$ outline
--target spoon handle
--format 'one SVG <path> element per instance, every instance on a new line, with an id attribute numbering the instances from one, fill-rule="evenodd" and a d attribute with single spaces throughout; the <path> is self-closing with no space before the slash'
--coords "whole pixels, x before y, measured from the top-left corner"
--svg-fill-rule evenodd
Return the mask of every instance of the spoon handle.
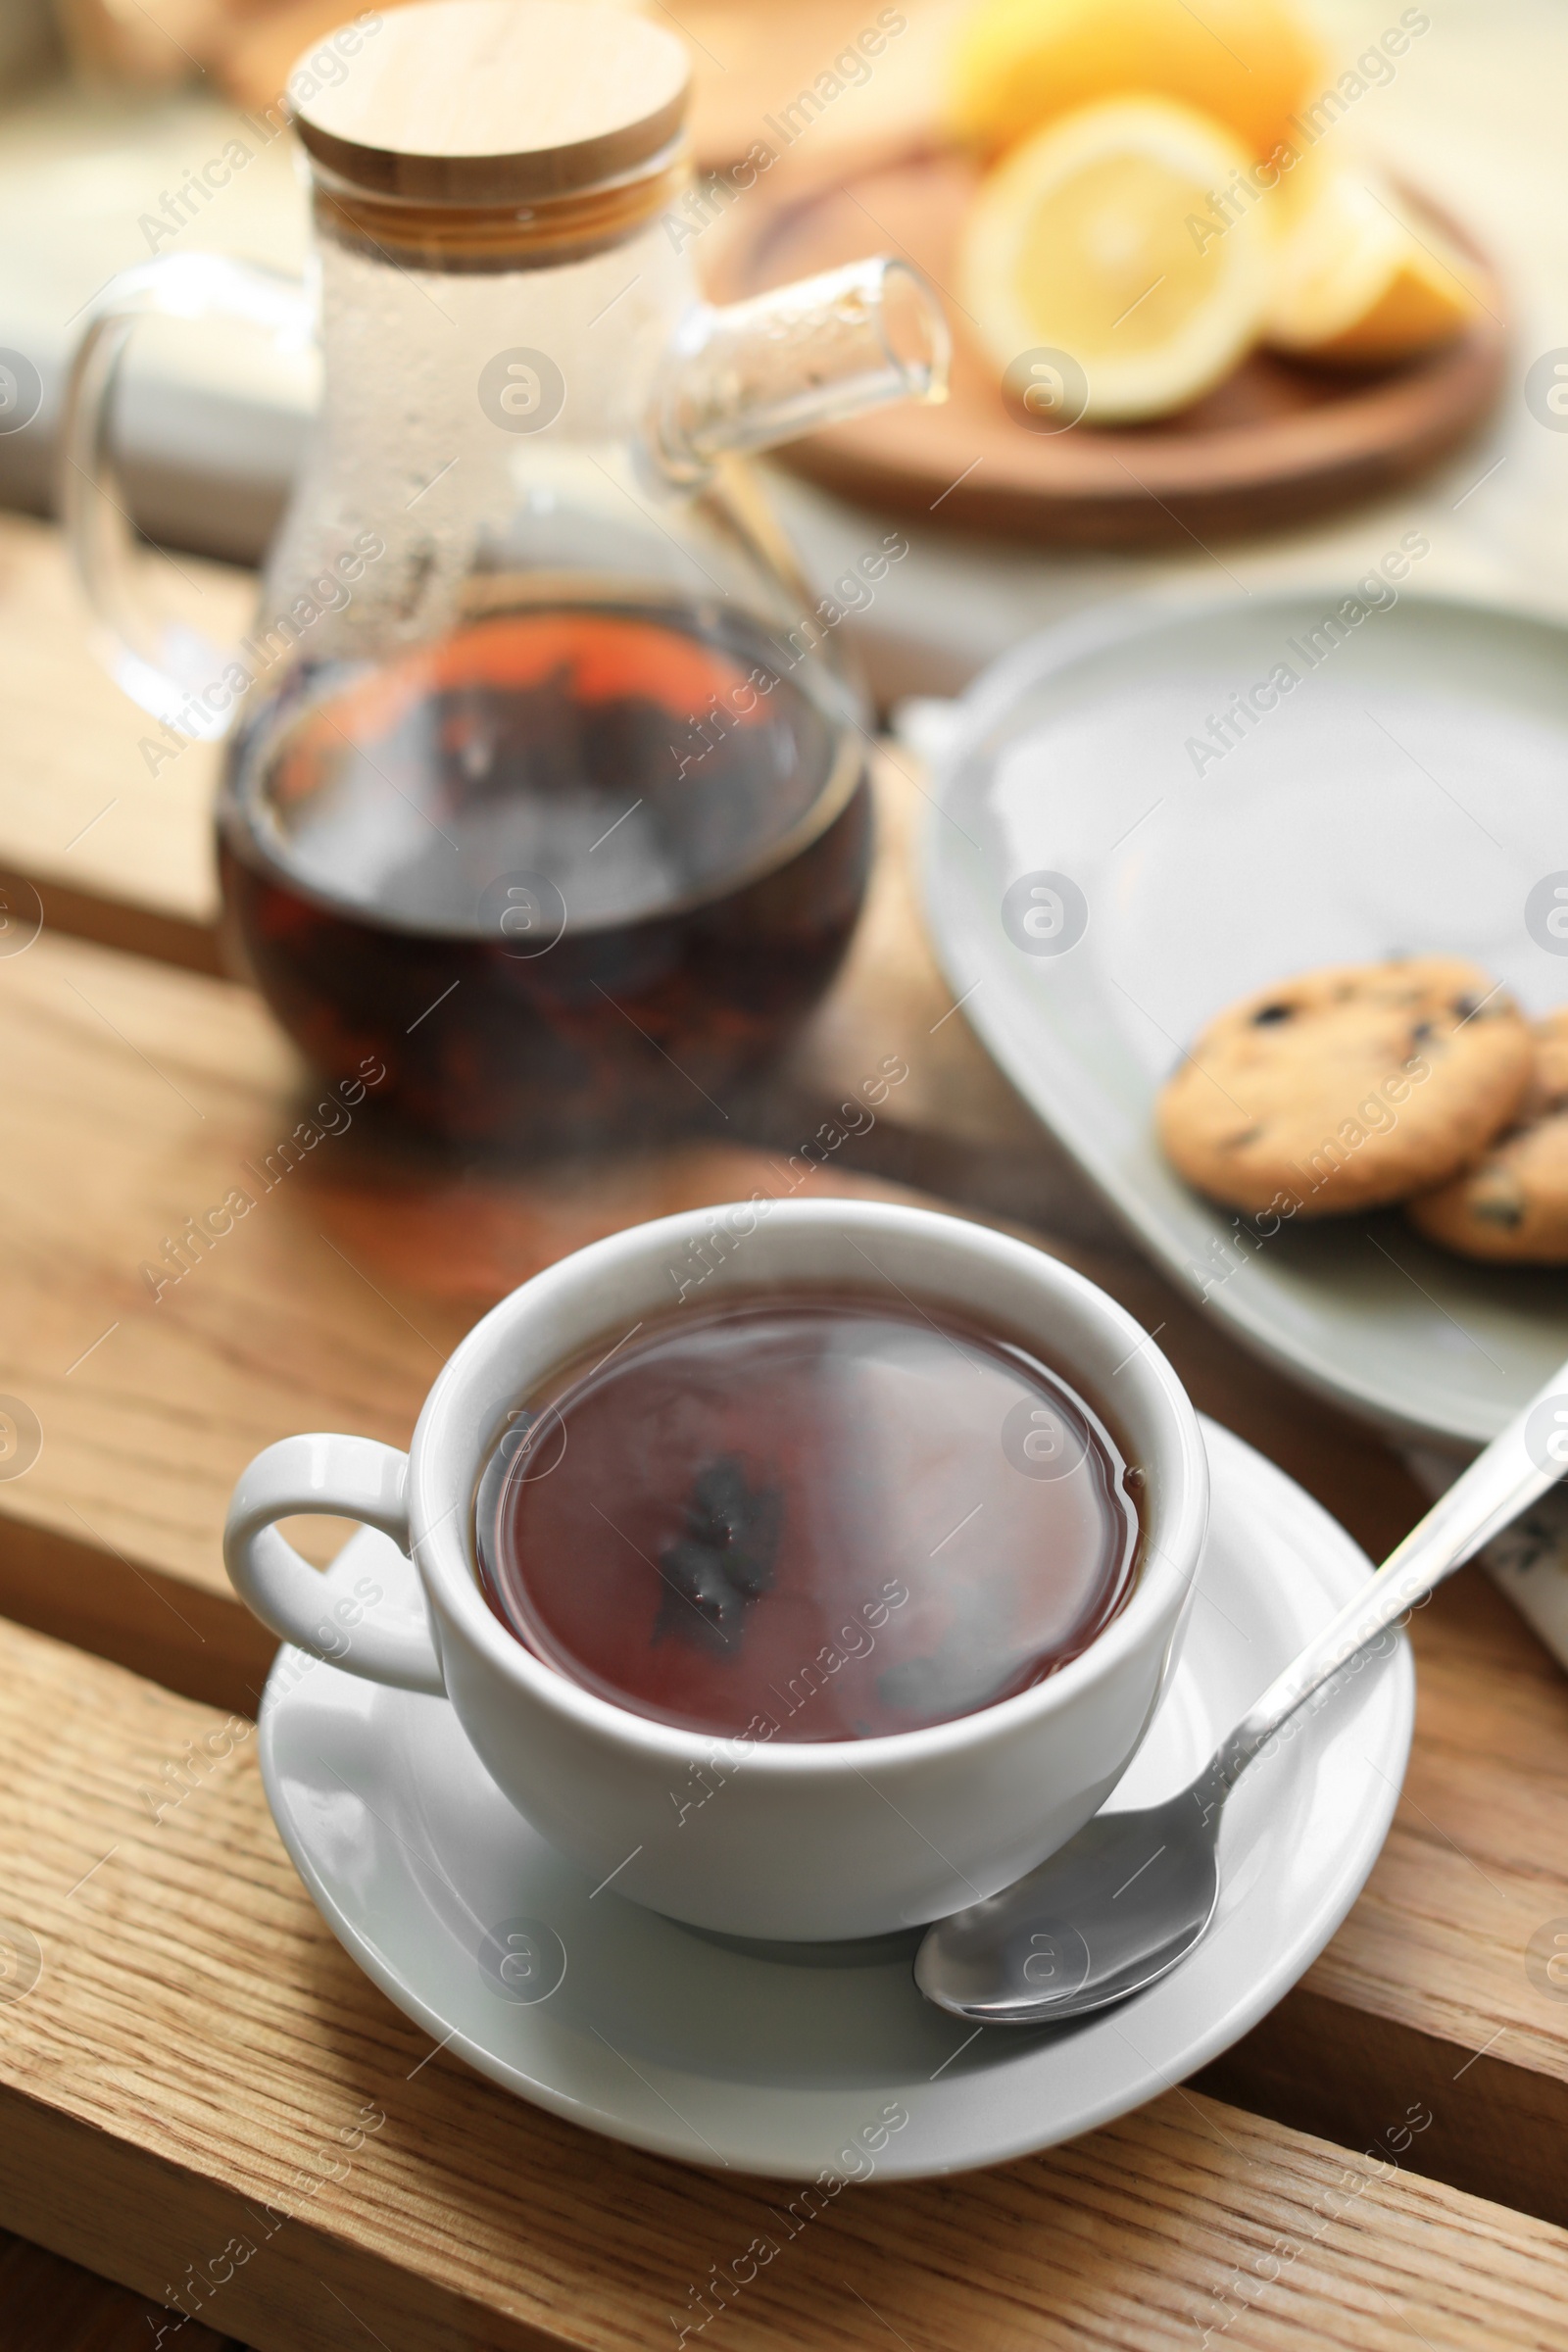
<path id="1" fill-rule="evenodd" d="M 1465 1562 L 1568 1471 L 1568 1364 L 1564 1364 L 1446 1492 L 1391 1554 L 1380 1570 L 1278 1676 L 1221 1745 L 1201 1782 L 1227 1789 L 1285 1721 L 1339 1669 Z"/>

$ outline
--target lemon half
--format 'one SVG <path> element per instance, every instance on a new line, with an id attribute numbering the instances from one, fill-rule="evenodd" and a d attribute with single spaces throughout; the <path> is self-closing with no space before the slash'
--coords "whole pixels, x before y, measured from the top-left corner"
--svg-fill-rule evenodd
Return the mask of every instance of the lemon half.
<path id="1" fill-rule="evenodd" d="M 1045 349 L 1070 356 L 1088 382 L 1084 414 L 1091 421 L 1127 421 L 1171 413 L 1223 379 L 1255 338 L 1267 304 L 1272 241 L 1264 203 L 1243 210 L 1216 235 L 1211 192 L 1225 188 L 1250 162 L 1247 149 L 1223 127 L 1188 107 L 1160 99 L 1128 99 L 1083 109 L 1017 147 L 984 181 L 970 209 L 960 252 L 960 293 L 988 354 L 1004 372 L 1025 353 Z"/>
<path id="2" fill-rule="evenodd" d="M 1483 307 L 1483 277 L 1477 267 L 1424 217 L 1417 225 L 1398 193 L 1370 171 L 1343 169 L 1314 178 L 1280 243 L 1264 333 L 1275 346 L 1335 365 L 1377 365 L 1429 349 L 1463 331 Z"/>
<path id="3" fill-rule="evenodd" d="M 1286 133 L 1287 119 L 1306 94 L 1319 63 L 1314 43 L 1287 0 L 983 0 L 965 19 L 954 50 L 948 122 L 957 138 L 994 156 L 1065 113 L 1118 94 L 1154 93 L 1200 107 L 1237 132 L 1254 155 L 1263 154 Z"/>

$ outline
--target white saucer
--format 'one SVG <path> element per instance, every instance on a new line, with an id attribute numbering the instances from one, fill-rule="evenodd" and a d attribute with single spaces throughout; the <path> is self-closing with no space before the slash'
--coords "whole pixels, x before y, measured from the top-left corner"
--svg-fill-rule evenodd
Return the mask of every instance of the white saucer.
<path id="1" fill-rule="evenodd" d="M 444 1701 L 376 1687 L 284 1648 L 270 1676 L 261 1716 L 261 1768 L 273 1818 L 309 1890 L 337 1936 L 388 1996 L 439 2042 L 502 2084 L 593 2130 L 687 2161 L 784 2178 L 930 2176 L 1008 2160 L 1092 2129 L 1145 2102 L 1235 2041 L 1290 1987 L 1328 1941 L 1362 1886 L 1385 1838 L 1405 1767 L 1413 1717 L 1413 1667 L 1402 1640 L 1392 1657 L 1366 1667 L 1243 1780 L 1226 1812 L 1220 1910 L 1203 1944 L 1162 1984 L 1106 2016 L 1054 2030 L 967 2029 L 923 2002 L 909 1977 L 915 1936 L 859 1947 L 738 1947 L 675 1925 L 593 1884 L 529 1831 L 488 1779 Z M 1300 1488 L 1227 1431 L 1204 1423 L 1214 1478 L 1213 1520 L 1184 1655 L 1116 1804 L 1149 1804 L 1181 1787 L 1272 1676 L 1369 1572 L 1365 1554 Z M 329 1583 L 372 1572 L 392 1595 L 414 1573 L 388 1540 L 365 1531 L 338 1555 Z"/>

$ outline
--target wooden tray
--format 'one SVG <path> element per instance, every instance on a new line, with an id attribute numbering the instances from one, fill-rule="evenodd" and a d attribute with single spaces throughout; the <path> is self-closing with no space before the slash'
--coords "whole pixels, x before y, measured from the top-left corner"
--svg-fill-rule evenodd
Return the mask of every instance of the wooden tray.
<path id="1" fill-rule="evenodd" d="M 725 245 L 710 270 L 715 295 L 734 300 L 880 250 L 904 254 L 941 290 L 956 336 L 951 395 L 944 407 L 898 406 L 810 436 L 783 452 L 783 463 L 842 495 L 946 525 L 1058 546 L 1147 548 L 1276 528 L 1383 492 L 1428 467 L 1483 424 L 1502 389 L 1506 353 L 1502 295 L 1483 257 L 1459 227 L 1423 201 L 1422 210 L 1486 270 L 1488 315 L 1450 347 L 1386 374 L 1348 378 L 1254 352 L 1225 383 L 1176 418 L 1145 426 L 1032 432 L 1011 417 L 956 292 L 956 250 L 961 220 L 978 178 L 974 165 L 955 153 L 922 146 L 800 174 L 776 169 L 734 207 Z"/>
<path id="2" fill-rule="evenodd" d="M 650 2344 L 712 2263 L 751 2240 L 765 2199 L 581 2135 L 435 2054 L 333 1945 L 270 1831 L 246 1738 L 171 1811 L 146 1800 L 229 1710 L 249 1714 L 270 1644 L 223 1584 L 217 1544 L 227 1484 L 255 1446 L 303 1424 L 358 1427 L 403 1444 L 438 1357 L 499 1289 L 598 1227 L 750 1186 L 757 1161 L 739 1148 L 604 1170 L 594 1186 L 408 1187 L 353 1162 L 304 1170 L 173 1293 L 138 1297 L 137 1260 L 295 1116 L 294 1071 L 245 993 L 204 976 L 47 934 L 0 970 L 9 1208 L 0 1388 L 36 1401 L 46 1445 L 27 1476 L 0 1484 L 0 1608 L 146 1665 L 206 1707 L 44 1638 L 0 1625 L 0 1910 L 43 1954 L 37 1986 L 0 2006 L 0 2223 L 157 2296 L 244 2238 L 257 2246 L 200 2316 L 268 2352 L 357 2343 L 362 2323 L 391 2351 Z M 1437 2352 L 1547 2345 L 1568 2299 L 1568 2009 L 1531 1982 L 1523 1949 L 1541 1923 L 1568 1916 L 1568 1688 L 1498 1596 L 1462 1579 L 1416 1619 L 1422 1709 L 1406 1797 L 1374 1880 L 1307 1980 L 1200 2084 L 1073 2148 L 967 2181 L 879 2192 L 845 2208 L 739 2319 L 736 2347 L 877 2341 L 843 2279 L 919 2352 L 970 2343 L 1178 2347 L 1213 2326 L 1243 2352 L 1290 2342 L 1396 2348 L 1412 2325 Z M 1399 1469 L 1378 1445 L 1241 1358 L 1208 1319 L 1137 1264 L 1072 1253 L 1132 1298 L 1200 1398 L 1292 1464 L 1379 1549 L 1417 1506 Z M 365 2161 L 300 2201 L 288 2189 L 365 2099 L 387 2114 Z M 1299 2249 L 1269 2288 L 1263 2332 L 1236 2302 L 1236 2279 L 1284 2236 Z M 1385 2136 L 1419 2107 L 1433 2120 L 1389 2176 Z M 908 1008 L 934 1054 L 962 1023 L 917 1000 Z M 296 2217 L 268 2234 L 267 2205 Z"/>
<path id="3" fill-rule="evenodd" d="M 0 1610 L 225 1710 L 253 1712 L 272 1642 L 231 1593 L 220 1561 L 221 1518 L 232 1479 L 260 1446 L 299 1427 L 351 1428 L 405 1446 L 426 1386 L 461 1333 L 515 1281 L 598 1233 L 683 1205 L 737 1197 L 767 1181 L 765 1145 L 797 1145 L 883 1054 L 900 1054 L 910 1070 L 863 1146 L 849 1147 L 813 1187 L 871 1192 L 916 1184 L 984 1214 L 997 1164 L 1014 1158 L 1033 1180 L 1034 1236 L 1118 1295 L 1166 1349 L 1199 1404 L 1282 1462 L 1380 1556 L 1424 1507 L 1410 1479 L 1381 1444 L 1243 1355 L 1207 1313 L 1111 1237 L 1075 1224 L 1073 1183 L 976 1046 L 920 942 L 900 840 L 915 790 L 884 772 L 884 852 L 856 954 L 774 1099 L 775 1133 L 554 1172 L 423 1177 L 365 1149 L 359 1129 L 331 1141 L 179 1284 L 152 1298 L 139 1266 L 291 1130 L 301 1110 L 298 1066 L 253 996 L 222 981 L 46 931 L 0 967 L 0 1162 L 7 1168 L 8 1249 L 0 1254 L 0 1391 L 28 1402 L 44 1427 L 44 1450 L 25 1476 L 0 1482 Z M 1539 1926 L 1568 1914 L 1568 1685 L 1496 1593 L 1468 1578 L 1444 1591 L 1415 1623 L 1422 1696 L 1407 1797 L 1368 1889 L 1305 1982 L 1220 2065 L 1222 2095 L 1362 2148 L 1420 2098 L 1436 2117 L 1405 2163 L 1559 2224 L 1567 2221 L 1568 2011 L 1532 1982 L 1523 1952 Z"/>
<path id="4" fill-rule="evenodd" d="M 1424 2090 L 1408 2079 L 1351 2153 L 1183 2088 L 1073 2145 L 983 2174 L 907 2185 L 856 2184 L 786 2216 L 794 2190 L 733 2174 L 702 2173 L 597 2137 L 484 2082 L 392 2007 L 336 1943 L 297 1879 L 267 1815 L 252 1739 L 223 1717 L 42 1638 L 0 1623 L 0 1878 L 13 1936 L 29 1937 L 36 1980 L 0 2011 L 0 2223 L 194 2316 L 188 2330 L 168 2320 L 167 2352 L 197 2352 L 197 2326 L 279 2352 L 632 2352 L 695 2342 L 733 2352 L 840 2352 L 901 2342 L 914 2352 L 1193 2351 L 1206 2342 L 1232 2351 L 1548 2352 L 1568 2308 L 1568 2232 L 1413 2174 L 1386 2144 Z M 148 1803 L 192 1754 L 187 1795 Z M 777 2248 L 764 2267 L 738 2261 L 759 2237 Z M 1446 2104 L 1475 2106 L 1467 2075 Z"/>
<path id="5" fill-rule="evenodd" d="M 176 1807 L 148 1803 L 232 1711 L 248 1714 L 271 1645 L 222 1579 L 218 1535 L 229 1481 L 257 1446 L 301 1425 L 357 1427 L 403 1445 L 437 1360 L 502 1289 L 598 1230 L 752 1187 L 759 1154 L 801 1141 L 874 1060 L 899 1053 L 910 1069 L 875 1129 L 819 1181 L 854 1190 L 914 1185 L 996 1214 L 1007 1184 L 1043 1241 L 1117 1291 L 1168 1350 L 1199 1402 L 1283 1462 L 1380 1552 L 1422 1507 L 1407 1475 L 1378 1442 L 1254 1364 L 1115 1238 L 970 1037 L 919 939 L 902 843 L 919 781 L 883 771 L 883 846 L 867 918 L 842 981 L 755 1123 L 733 1140 L 556 1176 L 422 1181 L 339 1139 L 174 1289 L 154 1301 L 137 1267 L 298 1117 L 299 1067 L 248 992 L 171 962 L 202 959 L 206 817 L 194 789 L 141 807 L 142 858 L 102 849 L 120 810 L 80 830 L 136 774 L 134 722 L 122 742 L 92 702 L 86 655 L 56 640 L 56 667 L 0 695 L 15 728 L 42 688 L 99 749 L 50 824 L 34 777 L 0 780 L 0 844 L 40 889 L 44 934 L 0 964 L 0 1139 L 9 1223 L 0 1264 L 0 1389 L 36 1406 L 45 1447 L 25 1476 L 0 1480 L 0 1933 L 37 1945 L 36 1982 L 0 1972 L 0 2224 L 160 2300 L 203 2279 L 198 2315 L 165 2343 L 319 2352 L 378 2341 L 390 2352 L 624 2352 L 659 2341 L 702 2282 L 769 2225 L 762 2185 L 706 2176 L 599 2140 L 506 2095 L 421 2037 L 334 1945 L 271 1831 L 248 1737 L 230 1734 Z M 1463 1577 L 1415 1619 L 1421 1704 L 1407 1788 L 1384 1857 L 1339 1936 L 1287 2001 L 1199 2082 L 1067 2149 L 972 2179 L 845 2195 L 706 2337 L 736 2352 L 834 2352 L 894 2337 L 917 2352 L 1195 2346 L 1372 2352 L 1549 2352 L 1568 2307 L 1568 2007 L 1526 1969 L 1530 1936 L 1568 1914 L 1568 1684 L 1494 1591 Z M 4 2352 L 106 2352 L 156 2338 L 145 2308 L 107 2288 L 72 2336 L 64 2303 L 86 2290 L 40 2255 L 0 2246 Z M 1 524 L 0 557 L 21 629 L 54 559 L 49 533 Z M 131 955 L 64 930 L 118 934 L 115 892 L 168 922 Z M 330 2153 L 367 2101 L 385 2117 L 344 2169 Z M 1390 2167 L 1390 2134 L 1422 2106 L 1433 2120 Z M 57 2305 L 53 2332 L 25 2333 L 27 2303 Z"/>

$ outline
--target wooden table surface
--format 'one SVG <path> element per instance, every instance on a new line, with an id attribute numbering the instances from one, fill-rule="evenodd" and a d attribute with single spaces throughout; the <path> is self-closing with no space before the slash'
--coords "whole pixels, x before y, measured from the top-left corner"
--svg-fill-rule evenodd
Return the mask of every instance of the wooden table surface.
<path id="1" fill-rule="evenodd" d="M 217 1546 L 227 1488 L 256 1447 L 301 1426 L 349 1427 L 402 1445 L 441 1357 L 495 1297 L 579 1242 L 663 1208 L 732 1198 L 887 1054 L 908 1066 L 877 1125 L 821 1173 L 820 1189 L 936 1199 L 1026 1231 L 1113 1290 L 1160 1339 L 1200 1404 L 1286 1466 L 1378 1554 L 1418 1515 L 1422 1498 L 1383 1444 L 1252 1361 L 1134 1254 L 981 1053 L 925 950 L 906 871 L 921 780 L 890 757 L 878 775 L 883 844 L 869 909 L 841 981 L 774 1083 L 712 1136 L 599 1163 L 506 1174 L 397 1162 L 356 1129 L 331 1141 L 183 1280 L 153 1299 L 140 1268 L 299 1117 L 306 1076 L 252 996 L 217 975 L 202 751 L 151 780 L 137 753 L 141 724 L 87 663 L 47 529 L 0 521 L 0 695 L 22 759 L 0 780 L 0 870 L 14 910 L 43 909 L 39 936 L 0 960 L 0 1134 L 8 1231 L 0 1261 L 0 1389 L 37 1413 L 43 1449 L 0 1490 L 0 2309 L 67 2314 L 12 2349 L 154 2342 L 142 2297 L 185 2308 L 181 2352 L 235 2339 L 268 2352 L 326 2347 L 639 2346 L 662 2341 L 695 2286 L 754 2234 L 769 2192 L 599 2141 L 508 2096 L 430 2045 L 349 1962 L 310 1904 L 270 1824 L 247 1737 L 179 1807 L 156 1819 L 144 1791 L 213 1725 L 253 1712 L 271 1643 L 229 1594 Z M 1568 1682 L 1491 1587 L 1461 1578 L 1415 1620 L 1419 1720 L 1405 1798 L 1370 1885 L 1328 1950 L 1281 2006 L 1198 2082 L 1069 2147 L 984 2175 L 849 2195 L 708 2332 L 722 2345 L 1103 2346 L 1559 2346 L 1568 2334 L 1568 2006 L 1526 1968 L 1531 1935 L 1568 1913 Z M 320 2149 L 368 2103 L 384 2118 L 340 2178 L 319 2170 Z M 212 571 L 210 593 L 237 607 L 245 581 Z M 1405 2148 L 1389 2140 L 1414 2112 L 1432 2121 Z M 59 2257 L 118 2282 L 99 2290 Z"/>

